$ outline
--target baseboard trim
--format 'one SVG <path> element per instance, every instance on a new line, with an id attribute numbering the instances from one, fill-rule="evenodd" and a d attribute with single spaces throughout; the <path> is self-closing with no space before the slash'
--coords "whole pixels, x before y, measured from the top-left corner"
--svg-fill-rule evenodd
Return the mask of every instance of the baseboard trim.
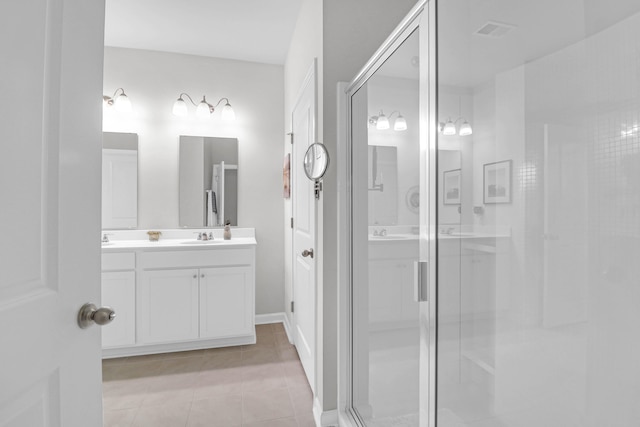
<path id="1" fill-rule="evenodd" d="M 288 338 L 289 342 L 293 344 L 293 337 L 289 320 L 287 315 L 283 311 L 278 313 L 258 314 L 255 317 L 255 325 L 278 323 L 283 323 L 284 328 Z"/>
<path id="2" fill-rule="evenodd" d="M 285 314 L 282 312 L 276 312 L 278 313 L 256 314 L 255 317 L 255 324 L 257 325 L 277 323 L 284 323 Z"/>
<path id="3" fill-rule="evenodd" d="M 314 398 L 313 407 L 313 413 L 314 419 L 316 426 L 321 427 L 338 427 L 338 410 L 323 411 L 322 406 L 317 398 Z"/>
<path id="4" fill-rule="evenodd" d="M 246 345 L 251 345 L 256 343 L 256 336 L 253 332 L 251 335 L 213 339 L 201 339 L 190 341 L 168 343 L 152 344 L 142 344 L 124 347 L 115 347 L 103 349 L 102 354 L 103 359 L 154 354 L 197 350 L 213 348 Z"/>

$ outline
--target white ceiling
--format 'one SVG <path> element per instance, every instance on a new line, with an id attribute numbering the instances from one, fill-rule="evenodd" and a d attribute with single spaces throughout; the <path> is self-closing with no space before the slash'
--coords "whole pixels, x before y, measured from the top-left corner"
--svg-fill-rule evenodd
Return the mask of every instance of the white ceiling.
<path id="1" fill-rule="evenodd" d="M 105 45 L 109 46 L 153 50 L 241 60 L 273 64 L 284 64 L 302 0 L 116 0 L 106 0 Z"/>

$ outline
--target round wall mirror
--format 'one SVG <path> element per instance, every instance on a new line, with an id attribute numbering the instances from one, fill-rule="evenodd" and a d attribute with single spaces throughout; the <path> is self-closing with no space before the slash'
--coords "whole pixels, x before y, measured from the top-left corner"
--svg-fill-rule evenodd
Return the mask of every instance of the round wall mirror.
<path id="1" fill-rule="evenodd" d="M 304 169 L 305 173 L 309 179 L 314 180 L 320 179 L 325 173 L 329 164 L 329 156 L 325 146 L 320 143 L 314 143 L 308 147 L 304 159 Z"/>

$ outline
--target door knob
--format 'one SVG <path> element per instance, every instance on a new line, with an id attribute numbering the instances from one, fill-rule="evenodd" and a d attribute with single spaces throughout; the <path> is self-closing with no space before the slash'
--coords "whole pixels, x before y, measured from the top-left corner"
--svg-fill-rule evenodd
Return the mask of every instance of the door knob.
<path id="1" fill-rule="evenodd" d="M 313 249 L 305 250 L 307 249 L 303 250 L 302 255 L 304 257 L 308 257 L 309 255 L 312 259 L 314 257 L 314 253 Z"/>
<path id="2" fill-rule="evenodd" d="M 78 325 L 83 329 L 87 328 L 94 323 L 101 325 L 105 325 L 111 322 L 116 316 L 115 311 L 111 308 L 106 306 L 98 309 L 93 303 L 86 303 L 81 308 L 78 314 Z"/>

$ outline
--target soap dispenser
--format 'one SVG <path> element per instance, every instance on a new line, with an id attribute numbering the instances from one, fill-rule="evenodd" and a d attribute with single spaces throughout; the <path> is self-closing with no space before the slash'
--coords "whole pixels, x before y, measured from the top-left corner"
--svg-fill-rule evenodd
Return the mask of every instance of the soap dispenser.
<path id="1" fill-rule="evenodd" d="M 224 240 L 230 240 L 231 238 L 230 222 L 231 221 L 227 220 L 224 227 L 224 231 L 223 236 L 224 236 Z"/>

